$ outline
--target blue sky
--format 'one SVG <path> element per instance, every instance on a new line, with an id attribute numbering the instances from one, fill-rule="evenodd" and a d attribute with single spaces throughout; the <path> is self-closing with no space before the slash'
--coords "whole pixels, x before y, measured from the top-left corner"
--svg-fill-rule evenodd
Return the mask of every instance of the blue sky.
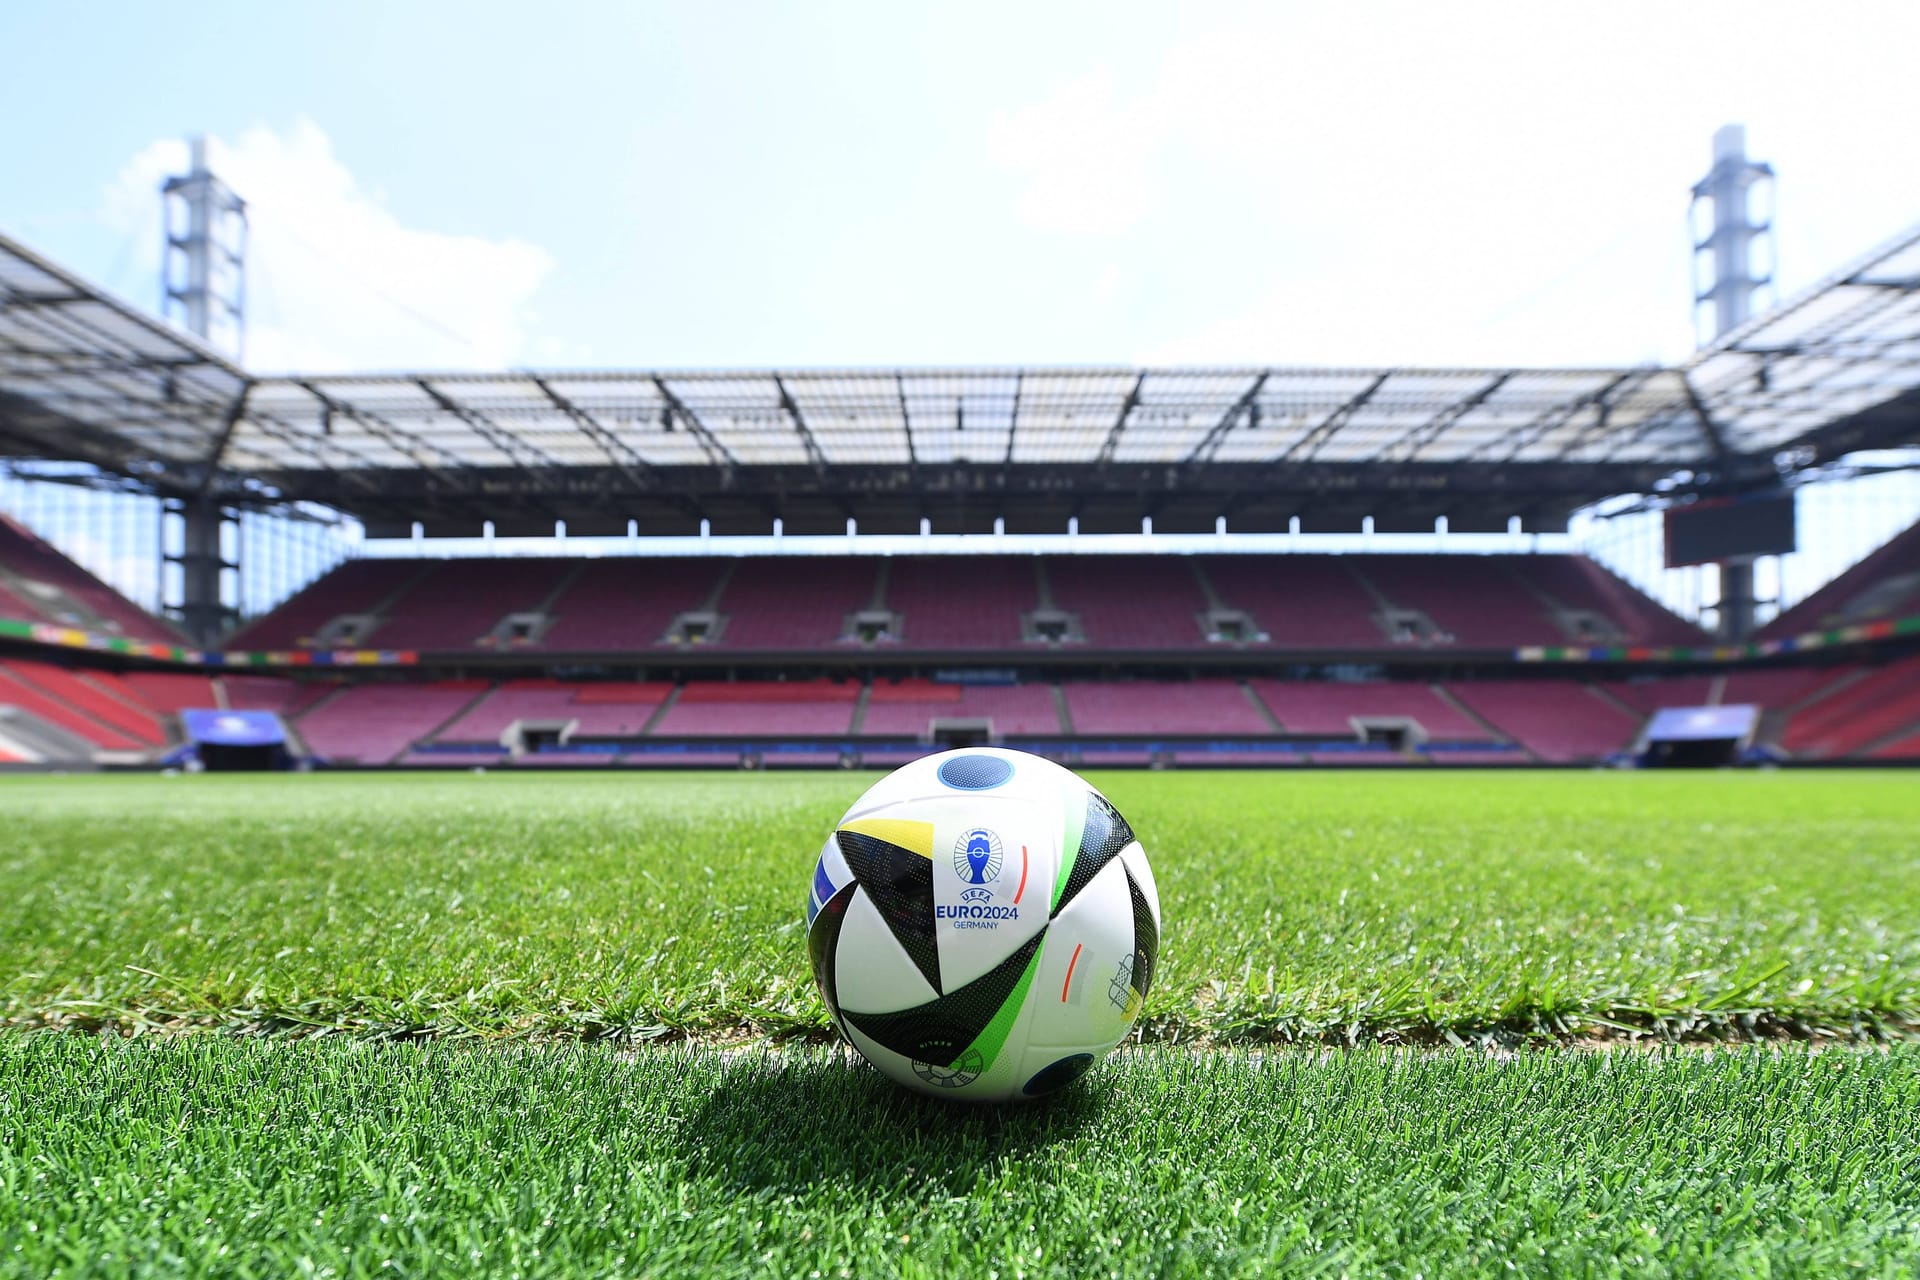
<path id="1" fill-rule="evenodd" d="M 1744 121 L 1752 152 L 1778 169 L 1782 280 L 1800 286 L 1920 218 L 1920 168 L 1911 163 L 1920 5 L 1538 6 L 924 5 L 16 4 L 1 6 L 0 227 L 146 307 L 157 296 L 158 179 L 184 166 L 186 134 L 211 134 L 216 167 L 254 206 L 249 363 L 260 369 L 526 366 L 809 366 L 872 363 L 1603 363 L 1678 359 L 1691 348 L 1686 205 L 1720 123 Z"/>

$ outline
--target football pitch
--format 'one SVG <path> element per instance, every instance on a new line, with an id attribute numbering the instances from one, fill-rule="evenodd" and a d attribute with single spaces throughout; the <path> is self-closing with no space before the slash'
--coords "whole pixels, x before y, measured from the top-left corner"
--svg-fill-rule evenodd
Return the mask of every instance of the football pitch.
<path id="1" fill-rule="evenodd" d="M 1414 1274 L 1917 1274 L 1920 1249 L 1920 793 L 1913 773 L 1090 774 L 1138 830 L 1155 864 L 1167 929 L 1141 1039 L 1055 1102 L 966 1111 L 902 1094 L 834 1048 L 807 969 L 802 924 L 807 878 L 825 833 L 872 775 L 92 777 L 0 779 L 0 1272 L 19 1274 L 1021 1275 Z"/>

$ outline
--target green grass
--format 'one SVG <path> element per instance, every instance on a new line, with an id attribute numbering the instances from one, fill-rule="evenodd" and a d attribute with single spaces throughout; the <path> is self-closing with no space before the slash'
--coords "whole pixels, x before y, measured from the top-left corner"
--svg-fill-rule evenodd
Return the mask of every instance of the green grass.
<path id="1" fill-rule="evenodd" d="M 813 856 L 866 776 L 90 777 L 0 780 L 0 1025 L 597 1038 L 824 1036 L 826 1023 L 803 959 L 802 905 Z M 1664 1034 L 1900 1034 L 1920 1025 L 1920 794 L 1912 773 L 1661 775 L 1587 774 L 1305 775 L 1111 774 L 1096 777 L 1139 830 L 1158 871 L 1166 921 L 1163 963 L 1144 1026 L 1148 1040 L 1278 1041 Z"/>
<path id="2" fill-rule="evenodd" d="M 1920 1046 L 1810 1054 L 1802 1048 L 1608 1053 L 1527 1052 L 1508 1062 L 1474 1052 L 1283 1052 L 1260 1062 L 1241 1054 L 1160 1050 L 1121 1055 L 1055 1102 L 1007 1111 L 958 1109 L 901 1093 L 872 1073 L 817 1051 L 528 1049 L 195 1037 L 127 1042 L 41 1034 L 0 1036 L 0 1275 L 642 1276 L 1573 1275 L 1915 1276 L 1920 1258 Z"/>

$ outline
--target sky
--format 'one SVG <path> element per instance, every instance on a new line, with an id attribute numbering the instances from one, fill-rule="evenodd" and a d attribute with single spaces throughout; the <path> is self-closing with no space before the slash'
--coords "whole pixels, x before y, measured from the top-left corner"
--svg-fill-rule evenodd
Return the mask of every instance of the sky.
<path id="1" fill-rule="evenodd" d="M 955 4 L 89 4 L 14 0 L 0 7 L 0 229 L 144 308 L 159 300 L 160 180 L 185 168 L 187 135 L 208 134 L 215 169 L 251 206 L 246 363 L 258 372 L 420 368 L 1105 364 L 1606 364 L 1678 361 L 1694 347 L 1687 206 L 1720 124 L 1745 123 L 1750 153 L 1776 168 L 1780 284 L 1791 292 L 1920 220 L 1920 167 L 1911 163 L 1920 6 L 1856 4 L 1375 5 Z"/>

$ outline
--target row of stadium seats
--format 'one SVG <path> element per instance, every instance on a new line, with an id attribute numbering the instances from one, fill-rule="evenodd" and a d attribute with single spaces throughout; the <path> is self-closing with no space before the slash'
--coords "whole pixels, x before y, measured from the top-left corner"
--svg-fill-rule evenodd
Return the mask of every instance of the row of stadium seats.
<path id="1" fill-rule="evenodd" d="M 1887 619 L 1920 615 L 1920 523 L 1898 535 L 1793 608 L 1786 611 L 1761 630 L 1761 638 L 1787 637 Z"/>
<path id="2" fill-rule="evenodd" d="M 1751 703 L 1766 708 L 1762 736 L 1804 759 L 1909 758 L 1920 751 L 1920 656 L 1872 668 L 1800 669 L 1592 682 L 1565 678 L 1353 682 L 1211 679 L 964 685 L 925 681 L 568 682 L 554 679 L 343 682 L 260 676 L 90 670 L 19 658 L 0 660 L 0 707 L 11 707 L 105 753 L 148 754 L 172 741 L 178 711 L 192 706 L 275 711 L 293 726 L 309 751 L 336 762 L 383 764 L 456 749 L 485 753 L 592 740 L 930 740 L 938 732 L 1089 742 L 1151 738 L 1338 742 L 1372 740 L 1445 750 L 1448 763 L 1522 759 L 1562 763 L 1601 759 L 1632 744 L 1649 715 L 1661 707 Z M 1290 763 L 1303 757 L 1290 746 L 1276 752 Z"/>
<path id="3" fill-rule="evenodd" d="M 673 647 L 759 652 L 871 647 L 980 652 L 1065 644 L 1100 649 L 1175 651 L 1225 646 L 1321 650 L 1384 650 L 1400 646 L 1490 648 L 1577 643 L 1689 644 L 1703 635 L 1585 557 L 1380 555 L 1082 556 L 527 559 L 348 562 L 233 637 L 231 647 L 263 649 L 372 647 L 424 651 L 567 652 L 653 651 Z"/>
<path id="4" fill-rule="evenodd" d="M 184 638 L 171 627 L 152 617 L 20 524 L 0 514 L 0 618 L 57 625 L 155 643 L 181 644 Z"/>

